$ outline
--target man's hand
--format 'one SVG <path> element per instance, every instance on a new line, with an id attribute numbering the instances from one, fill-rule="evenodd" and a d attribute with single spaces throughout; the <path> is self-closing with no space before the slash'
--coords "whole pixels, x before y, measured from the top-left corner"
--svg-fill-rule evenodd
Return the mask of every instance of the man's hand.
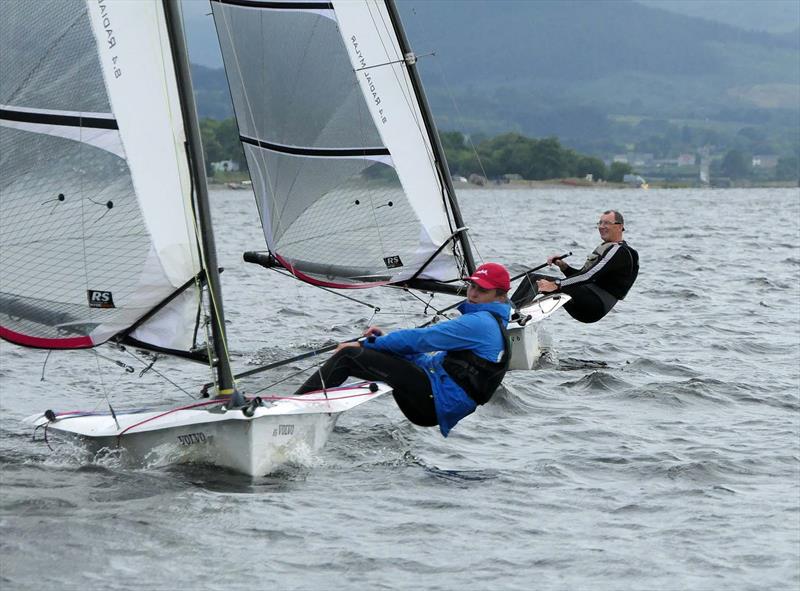
<path id="1" fill-rule="evenodd" d="M 547 258 L 548 265 L 555 265 L 563 271 L 564 267 L 566 267 L 566 263 L 560 258 L 560 255 L 552 255 Z"/>
<path id="2" fill-rule="evenodd" d="M 557 283 L 544 279 L 539 279 L 536 283 L 538 291 L 541 293 L 548 293 L 556 291 L 560 288 Z"/>
<path id="3" fill-rule="evenodd" d="M 364 331 L 363 335 L 364 337 L 375 336 L 382 336 L 383 334 L 383 330 L 376 326 L 370 326 Z"/>
<path id="4" fill-rule="evenodd" d="M 343 349 L 353 347 L 361 347 L 361 344 L 358 342 L 345 342 L 341 343 L 336 347 L 335 352 L 338 352 Z"/>

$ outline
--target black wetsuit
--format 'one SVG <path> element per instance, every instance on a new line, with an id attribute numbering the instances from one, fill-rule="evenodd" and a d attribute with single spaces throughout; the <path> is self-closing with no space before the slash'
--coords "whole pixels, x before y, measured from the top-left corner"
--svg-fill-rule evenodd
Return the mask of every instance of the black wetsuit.
<path id="1" fill-rule="evenodd" d="M 392 393 L 399 408 L 412 423 L 422 426 L 434 426 L 438 424 L 431 383 L 424 370 L 411 361 L 390 353 L 358 347 L 349 347 L 336 352 L 317 372 L 316 370 L 294 394 L 300 394 L 323 389 L 323 385 L 328 388 L 340 385 L 351 375 L 365 380 L 385 382 L 393 388 Z"/>
<path id="2" fill-rule="evenodd" d="M 618 242 L 606 242 L 598 246 L 589 256 L 581 269 L 577 269 L 567 266 L 563 271 L 566 276 L 560 283 L 560 291 L 570 296 L 572 300 L 563 307 L 572 317 L 581 322 L 588 323 L 596 322 L 605 316 L 620 299 L 624 299 L 637 277 L 639 268 L 638 253 L 624 241 Z"/>

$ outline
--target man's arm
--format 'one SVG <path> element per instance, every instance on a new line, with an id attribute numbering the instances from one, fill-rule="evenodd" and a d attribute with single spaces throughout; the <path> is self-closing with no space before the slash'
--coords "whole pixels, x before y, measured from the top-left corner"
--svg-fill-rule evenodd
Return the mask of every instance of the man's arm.
<path id="1" fill-rule="evenodd" d="M 599 258 L 594 265 L 584 271 L 576 270 L 560 282 L 561 288 L 596 282 L 598 278 L 606 274 L 620 271 L 624 271 L 625 262 L 619 254 L 622 248 L 621 244 L 616 243 L 606 250 Z"/>
<path id="2" fill-rule="evenodd" d="M 547 258 L 547 263 L 550 265 L 554 265 L 558 267 L 567 277 L 571 276 L 578 272 L 578 269 L 573 268 L 562 259 L 557 256 L 559 255 L 555 255 Z"/>
<path id="3" fill-rule="evenodd" d="M 475 335 L 480 335 L 483 328 L 481 321 L 475 314 L 469 314 L 454 319 L 438 323 L 428 327 L 422 328 L 398 330 L 383 336 L 370 337 L 362 343 L 364 347 L 404 355 L 441 351 L 471 349 L 482 344 L 482 340 Z"/>

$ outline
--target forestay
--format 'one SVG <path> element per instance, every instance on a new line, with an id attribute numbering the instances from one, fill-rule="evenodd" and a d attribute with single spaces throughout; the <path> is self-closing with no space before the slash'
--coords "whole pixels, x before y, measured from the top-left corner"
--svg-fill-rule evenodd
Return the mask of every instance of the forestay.
<path id="1" fill-rule="evenodd" d="M 185 350 L 192 345 L 199 290 L 194 280 L 201 268 L 192 216 L 191 187 L 174 71 L 161 3 L 114 3 L 103 0 L 0 1 L 0 266 L 0 336 L 18 344 L 49 348 L 87 348 L 130 332 L 134 338 L 157 347 Z"/>
<path id="2" fill-rule="evenodd" d="M 335 287 L 359 287 L 402 281 L 414 277 L 447 281 L 460 278 L 463 252 L 443 174 L 433 154 L 431 134 L 435 133 L 424 121 L 390 13 L 383 1 L 303 2 L 274 2 L 254 0 L 212 0 L 212 7 L 243 146 L 254 187 L 268 248 L 283 265 L 307 281 Z"/>

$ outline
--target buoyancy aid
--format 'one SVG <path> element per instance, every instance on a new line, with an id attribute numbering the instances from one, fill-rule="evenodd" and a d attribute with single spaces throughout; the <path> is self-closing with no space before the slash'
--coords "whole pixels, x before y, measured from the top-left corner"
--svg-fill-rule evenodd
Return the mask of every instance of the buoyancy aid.
<path id="1" fill-rule="evenodd" d="M 502 361 L 494 362 L 484 359 L 470 350 L 448 351 L 442 364 L 443 368 L 455 383 L 464 390 L 471 399 L 480 406 L 487 403 L 501 383 L 509 367 L 511 354 L 511 343 L 505 325 L 505 320 L 495 314 L 489 312 L 496 321 L 503 337 L 504 349 Z"/>

